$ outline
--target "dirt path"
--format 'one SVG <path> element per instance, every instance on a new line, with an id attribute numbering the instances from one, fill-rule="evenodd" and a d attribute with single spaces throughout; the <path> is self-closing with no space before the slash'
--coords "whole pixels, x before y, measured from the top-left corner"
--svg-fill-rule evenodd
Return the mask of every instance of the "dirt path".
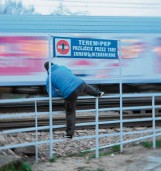
<path id="1" fill-rule="evenodd" d="M 149 167 L 146 158 L 154 154 L 155 155 L 160 155 L 161 158 L 161 149 L 157 149 L 155 150 L 151 149 L 147 149 L 143 147 L 138 145 L 138 146 L 129 147 L 124 149 L 124 153 L 120 154 L 111 154 L 107 156 L 100 157 L 99 159 L 95 159 L 95 158 L 89 160 L 88 157 L 74 157 L 60 158 L 55 161 L 56 162 L 49 163 L 51 162 L 40 163 L 33 165 L 33 171 L 144 171 L 144 169 L 147 171 L 146 168 Z M 155 170 L 158 171 L 160 170 Z"/>

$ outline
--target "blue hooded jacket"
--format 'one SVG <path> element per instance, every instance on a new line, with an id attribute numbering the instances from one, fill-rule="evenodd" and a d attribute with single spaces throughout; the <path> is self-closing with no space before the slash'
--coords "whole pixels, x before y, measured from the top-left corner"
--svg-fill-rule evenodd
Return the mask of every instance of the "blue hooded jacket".
<path id="1" fill-rule="evenodd" d="M 58 97 L 63 96 L 65 98 L 69 97 L 73 91 L 81 85 L 84 81 L 79 78 L 72 73 L 69 69 L 64 66 L 59 66 L 55 64 L 54 63 L 51 67 L 51 73 L 52 91 L 52 97 Z M 49 92 L 49 75 L 46 80 L 46 87 L 48 94 Z M 56 91 L 59 90 L 59 92 Z"/>

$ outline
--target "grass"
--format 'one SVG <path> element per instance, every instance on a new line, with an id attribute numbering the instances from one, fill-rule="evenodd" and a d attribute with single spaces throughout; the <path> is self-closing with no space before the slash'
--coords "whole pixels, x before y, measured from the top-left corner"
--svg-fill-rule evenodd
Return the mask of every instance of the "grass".
<path id="1" fill-rule="evenodd" d="M 17 163 L 12 163 L 8 165 L 1 169 L 3 170 L 0 171 L 32 171 L 30 164 L 29 164 L 25 162 L 15 162 Z"/>
<path id="2" fill-rule="evenodd" d="M 152 148 L 153 147 L 153 143 L 151 142 L 143 142 L 142 145 L 146 148 Z M 161 140 L 157 140 L 156 143 L 156 148 L 161 148 Z"/>
<path id="3" fill-rule="evenodd" d="M 105 169 L 103 168 L 98 168 L 97 171 L 105 171 Z"/>
<path id="4" fill-rule="evenodd" d="M 118 145 L 116 145 L 112 147 L 107 150 L 104 149 L 99 151 L 99 156 L 101 157 L 109 155 L 113 153 L 117 153 L 120 152 L 120 146 Z M 96 158 L 95 151 L 85 150 L 87 151 L 80 152 L 79 154 L 71 155 L 70 156 L 70 157 L 74 156 L 79 157 L 87 157 L 89 159 Z"/>
<path id="5" fill-rule="evenodd" d="M 57 158 L 54 154 L 51 159 L 50 158 L 49 162 L 56 162 Z"/>
<path id="6" fill-rule="evenodd" d="M 103 168 L 94 169 L 90 168 L 80 167 L 79 166 L 78 171 L 105 171 L 105 169 Z"/>
<path id="7" fill-rule="evenodd" d="M 112 152 L 120 152 L 120 145 L 114 145 L 116 146 L 112 146 Z"/>

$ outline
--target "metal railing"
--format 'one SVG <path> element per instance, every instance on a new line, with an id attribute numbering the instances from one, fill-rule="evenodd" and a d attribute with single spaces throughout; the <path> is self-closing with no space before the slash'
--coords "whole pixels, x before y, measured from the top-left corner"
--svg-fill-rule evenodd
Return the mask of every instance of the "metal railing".
<path id="1" fill-rule="evenodd" d="M 95 150 L 96 158 L 100 157 L 99 156 L 99 150 L 105 148 L 111 147 L 116 145 L 120 145 L 120 151 L 123 152 L 123 145 L 129 143 L 143 140 L 151 138 L 153 142 L 153 148 L 156 148 L 156 137 L 161 136 L 161 129 L 156 127 L 156 121 L 161 121 L 161 117 L 156 117 L 156 110 L 161 109 L 161 105 L 156 105 L 155 101 L 156 97 L 161 97 L 161 93 L 144 93 L 140 94 L 122 94 L 120 105 L 117 107 L 99 108 L 99 99 L 101 98 L 85 96 L 79 97 L 79 99 L 89 99 L 95 98 L 95 109 L 81 110 L 77 110 L 77 112 L 95 112 L 95 122 L 89 122 L 76 124 L 76 126 L 95 126 L 95 135 L 83 136 L 78 137 L 74 137 L 73 140 L 78 140 L 94 138 L 96 143 L 94 148 L 89 149 L 91 150 Z M 12 99 L 0 100 L 0 104 L 10 103 L 33 102 L 35 108 L 33 113 L 9 114 L 1 114 L 0 117 L 1 121 L 3 119 L 20 118 L 31 117 L 35 118 L 35 126 L 33 127 L 27 128 L 15 129 L 0 131 L 0 135 L 12 134 L 30 132 L 35 132 L 34 137 L 35 135 L 35 141 L 22 143 L 12 144 L 12 142 L 8 145 L 0 146 L 0 150 L 12 149 L 13 148 L 32 146 L 35 146 L 35 160 L 38 161 L 38 146 L 42 144 L 49 144 L 50 154 L 53 154 L 53 144 L 58 142 L 62 142 L 65 140 L 61 138 L 55 139 L 50 136 L 49 139 L 44 139 L 43 141 L 38 140 L 38 131 L 44 131 L 48 130 L 49 131 L 58 128 L 62 128 L 66 125 L 50 125 L 50 121 L 48 126 L 38 126 L 38 116 L 43 115 L 49 116 L 51 112 L 38 112 L 38 108 L 37 104 L 41 101 L 49 101 L 49 98 L 39 97 L 40 98 L 17 99 Z M 152 116 L 147 118 L 125 119 L 123 117 L 123 111 L 130 110 L 137 110 L 148 109 L 152 110 Z M 133 122 L 140 122 L 143 121 L 152 121 L 152 128 L 147 130 L 131 131 L 124 131 L 124 123 Z M 151 105 L 124 107 L 123 102 L 124 98 L 135 98 L 147 97 L 151 99 Z M 112 121 L 99 121 L 99 112 L 104 111 L 116 111 L 120 111 L 120 119 Z M 99 125 L 107 124 L 111 124 L 120 123 L 120 131 L 116 133 L 104 134 L 99 134 Z M 116 136 L 120 136 L 120 141 L 115 143 L 109 144 L 103 146 L 99 145 L 99 138 L 106 138 L 113 137 Z M 140 134 L 140 137 L 126 140 L 124 140 L 124 136 L 128 135 L 132 135 L 134 134 Z M 120 98 L 120 94 L 113 94 L 111 95 L 100 97 L 103 98 L 111 99 L 116 98 Z M 54 98 L 54 100 L 59 100 L 63 98 Z M 53 117 L 58 111 L 52 113 Z M 143 136 L 146 132 L 148 135 Z M 52 117 L 49 117 L 49 121 L 52 118 Z"/>

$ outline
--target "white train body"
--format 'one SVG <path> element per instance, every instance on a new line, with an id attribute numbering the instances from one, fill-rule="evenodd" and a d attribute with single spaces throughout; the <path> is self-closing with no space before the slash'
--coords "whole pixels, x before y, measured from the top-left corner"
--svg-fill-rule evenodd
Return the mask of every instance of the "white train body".
<path id="1" fill-rule="evenodd" d="M 120 42 L 119 47 L 121 49 L 119 55 L 121 60 L 111 59 L 77 58 L 57 58 L 53 56 L 52 57 L 53 62 L 58 64 L 67 66 L 77 75 L 89 83 L 94 84 L 119 83 L 120 76 L 124 83 L 161 83 L 161 18 L 153 17 L 149 18 L 143 17 L 78 17 L 29 16 L 4 16 L 0 18 L 1 22 L 0 29 L 0 86 L 40 85 L 45 85 L 46 73 L 43 66 L 44 62 L 48 60 L 49 52 L 49 35 L 60 37 L 83 38 L 89 39 L 94 38 L 94 39 L 117 40 Z M 51 47 L 54 49 L 51 42 Z M 121 76 L 120 73 L 120 67 L 121 69 Z"/>

